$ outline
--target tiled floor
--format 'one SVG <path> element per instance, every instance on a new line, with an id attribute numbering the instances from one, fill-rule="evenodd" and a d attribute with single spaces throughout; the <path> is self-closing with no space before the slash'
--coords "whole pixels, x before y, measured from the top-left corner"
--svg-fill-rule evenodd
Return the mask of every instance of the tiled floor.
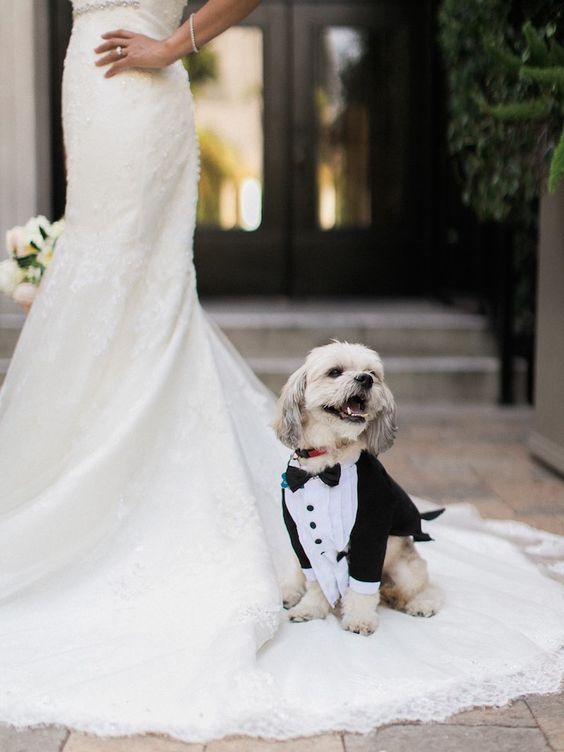
<path id="1" fill-rule="evenodd" d="M 403 408 L 399 415 L 400 429 L 395 446 L 383 459 L 390 472 L 408 490 L 417 495 L 445 503 L 468 501 L 476 505 L 484 517 L 517 519 L 564 536 L 564 481 L 530 458 L 526 446 L 531 417 L 529 409 L 473 408 L 425 408 Z M 334 734 L 283 742 L 238 738 L 216 741 L 205 745 L 185 744 L 164 737 L 148 736 L 116 739 L 102 739 L 58 728 L 53 728 L 16 733 L 13 729 L 0 727 L 0 752 L 166 752 L 242 752 L 432 752 L 564 752 L 564 693 L 557 695 L 525 697 L 502 709 L 478 709 L 458 714 L 444 723 L 420 724 L 393 724 L 366 735 Z"/>

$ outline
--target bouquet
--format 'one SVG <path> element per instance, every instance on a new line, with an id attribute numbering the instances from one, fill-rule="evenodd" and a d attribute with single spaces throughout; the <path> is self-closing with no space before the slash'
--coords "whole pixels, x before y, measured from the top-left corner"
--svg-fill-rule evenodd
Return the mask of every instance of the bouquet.
<path id="1" fill-rule="evenodd" d="M 57 240 L 63 231 L 64 227 L 64 218 L 51 224 L 42 214 L 31 219 L 23 226 L 16 226 L 6 232 L 6 246 L 9 258 L 0 263 L 0 291 L 10 296 L 25 309 L 29 311 L 41 280 L 52 259 Z"/>

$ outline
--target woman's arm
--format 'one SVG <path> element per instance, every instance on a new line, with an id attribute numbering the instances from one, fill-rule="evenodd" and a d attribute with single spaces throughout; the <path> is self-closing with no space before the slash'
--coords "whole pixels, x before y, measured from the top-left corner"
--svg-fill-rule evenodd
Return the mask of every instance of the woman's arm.
<path id="1" fill-rule="evenodd" d="M 121 70 L 133 67 L 163 68 L 193 51 L 192 39 L 189 18 L 173 34 L 162 40 L 157 40 L 145 35 L 122 29 L 106 32 L 100 36 L 106 40 L 93 50 L 98 53 L 108 53 L 96 61 L 97 66 L 112 64 L 104 75 L 108 78 Z M 208 0 L 205 4 L 193 17 L 196 43 L 199 48 L 241 20 L 257 7 L 261 0 Z M 119 46 L 122 50 L 121 56 L 116 52 Z"/>

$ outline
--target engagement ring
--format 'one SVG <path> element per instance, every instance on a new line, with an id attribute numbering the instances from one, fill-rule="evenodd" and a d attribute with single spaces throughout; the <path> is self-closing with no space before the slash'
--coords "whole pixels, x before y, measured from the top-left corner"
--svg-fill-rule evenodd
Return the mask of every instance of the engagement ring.
<path id="1" fill-rule="evenodd" d="M 123 48 L 120 46 L 119 45 L 116 49 L 118 56 L 120 56 L 120 58 L 123 54 Z"/>

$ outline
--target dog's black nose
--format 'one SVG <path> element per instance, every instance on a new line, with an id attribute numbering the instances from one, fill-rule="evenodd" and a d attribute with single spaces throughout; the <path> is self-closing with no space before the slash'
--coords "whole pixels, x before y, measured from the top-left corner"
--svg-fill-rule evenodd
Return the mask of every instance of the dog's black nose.
<path id="1" fill-rule="evenodd" d="M 358 374 L 354 377 L 356 381 L 366 388 L 370 388 L 373 383 L 373 379 L 370 373 L 364 373 Z"/>

